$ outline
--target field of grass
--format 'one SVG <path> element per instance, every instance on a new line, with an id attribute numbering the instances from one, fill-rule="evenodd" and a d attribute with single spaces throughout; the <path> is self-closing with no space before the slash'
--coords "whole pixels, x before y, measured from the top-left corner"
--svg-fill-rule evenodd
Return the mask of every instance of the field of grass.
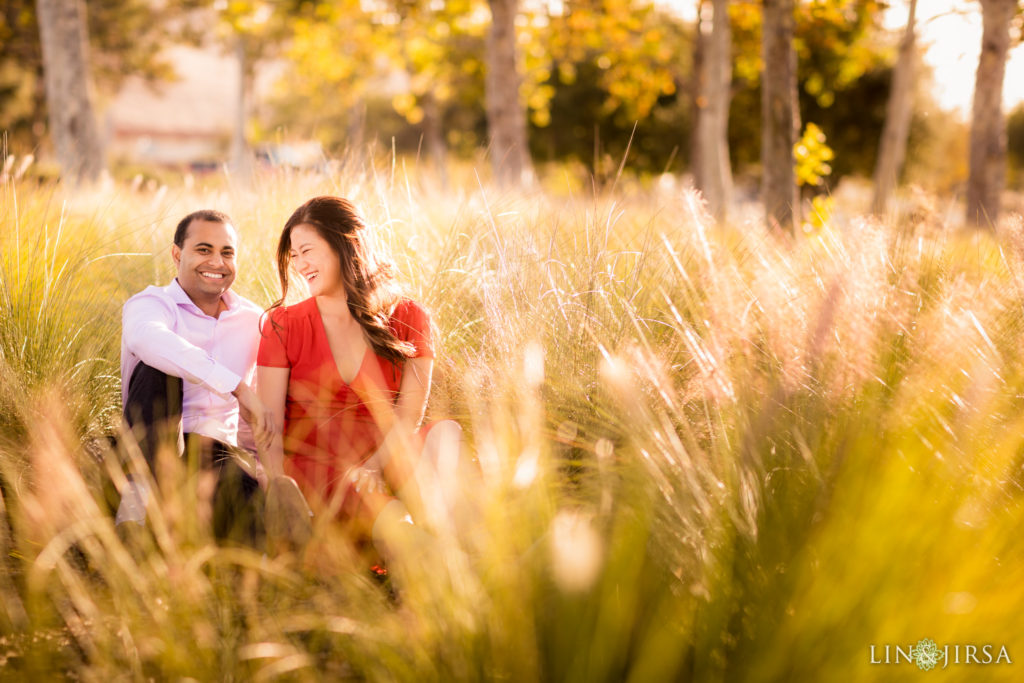
<path id="1" fill-rule="evenodd" d="M 927 207 L 888 223 L 843 218 L 793 240 L 770 235 L 754 221 L 715 226 L 687 191 L 625 186 L 604 191 L 540 189 L 516 193 L 481 185 L 471 173 L 442 190 L 430 174 L 397 164 L 325 178 L 267 173 L 246 189 L 218 177 L 159 189 L 120 184 L 72 197 L 64 188 L 6 181 L 0 195 L 0 601 L 0 679 L 163 680 L 324 680 L 695 681 L 1019 680 L 1024 662 L 1024 343 L 1024 224 L 998 235 L 958 233 Z M 119 456 L 96 446 L 119 422 L 119 310 L 128 295 L 173 276 L 168 246 L 176 220 L 197 207 L 219 208 L 234 217 L 243 241 L 237 291 L 266 306 L 277 296 L 272 256 L 283 221 L 299 203 L 320 192 L 354 199 L 391 252 L 409 292 L 431 310 L 438 332 L 438 362 L 430 414 L 460 421 L 479 467 L 479 481 L 460 490 L 465 508 L 434 520 L 434 545 L 391 566 L 397 601 L 375 583 L 332 525 L 321 522 L 306 562 L 213 545 L 206 523 L 208 501 L 179 469 L 144 533 L 118 534 L 110 516 L 109 489 L 123 482 Z M 913 662 L 872 664 L 929 638 L 961 658 L 926 674 Z M 965 663 L 967 646 L 991 645 L 991 664 Z"/>

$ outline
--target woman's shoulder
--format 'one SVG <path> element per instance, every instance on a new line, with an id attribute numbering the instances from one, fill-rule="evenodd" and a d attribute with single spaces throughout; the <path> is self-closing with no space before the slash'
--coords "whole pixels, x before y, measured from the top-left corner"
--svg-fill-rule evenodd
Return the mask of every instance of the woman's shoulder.
<path id="1" fill-rule="evenodd" d="M 280 333 L 288 333 L 291 329 L 297 334 L 302 327 L 307 326 L 309 318 L 314 314 L 319 314 L 313 297 L 294 304 L 273 307 L 267 311 L 263 318 L 261 328 L 265 332 L 269 329 L 275 329 Z"/>
<path id="2" fill-rule="evenodd" d="M 422 305 L 415 301 L 406 297 L 402 297 L 396 304 L 391 315 L 392 320 L 411 324 L 421 321 L 429 321 L 429 314 L 426 309 Z"/>
<path id="3" fill-rule="evenodd" d="M 294 304 L 277 306 L 267 311 L 271 319 L 280 324 L 298 321 L 318 313 L 314 297 L 312 297 Z"/>

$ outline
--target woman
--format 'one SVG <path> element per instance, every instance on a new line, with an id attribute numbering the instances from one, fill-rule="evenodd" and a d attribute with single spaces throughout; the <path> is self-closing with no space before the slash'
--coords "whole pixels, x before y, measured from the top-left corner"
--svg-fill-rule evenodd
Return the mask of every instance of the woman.
<path id="1" fill-rule="evenodd" d="M 275 417 L 278 430 L 265 455 L 268 476 L 287 474 L 295 479 L 313 506 L 355 523 L 356 530 L 378 542 L 389 532 L 382 526 L 408 519 L 406 509 L 393 494 L 416 507 L 420 504 L 418 462 L 436 463 L 441 452 L 458 445 L 458 425 L 448 420 L 420 430 L 430 388 L 433 354 L 429 317 L 420 305 L 400 295 L 389 265 L 374 254 L 368 230 L 348 200 L 324 195 L 307 201 L 288 218 L 278 245 L 277 260 L 282 293 L 265 322 L 257 360 L 257 388 L 261 399 Z M 292 272 L 307 282 L 311 297 L 293 306 L 283 306 Z"/>

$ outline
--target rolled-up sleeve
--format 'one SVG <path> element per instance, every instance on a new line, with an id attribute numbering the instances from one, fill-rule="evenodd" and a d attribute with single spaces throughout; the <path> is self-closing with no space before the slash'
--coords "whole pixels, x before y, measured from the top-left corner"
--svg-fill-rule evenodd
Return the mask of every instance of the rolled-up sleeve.
<path id="1" fill-rule="evenodd" d="M 154 296 L 137 295 L 125 304 L 122 314 L 122 334 L 125 348 L 146 364 L 169 375 L 180 377 L 186 381 L 202 385 L 225 398 L 237 388 L 242 379 L 239 375 L 219 363 L 206 351 L 190 343 L 172 330 L 175 320 L 175 311 L 170 308 L 172 304 Z"/>

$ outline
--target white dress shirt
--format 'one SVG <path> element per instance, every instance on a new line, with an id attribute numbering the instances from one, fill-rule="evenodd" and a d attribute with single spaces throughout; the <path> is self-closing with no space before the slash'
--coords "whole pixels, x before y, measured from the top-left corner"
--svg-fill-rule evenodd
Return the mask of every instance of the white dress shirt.
<path id="1" fill-rule="evenodd" d="M 123 307 L 121 359 L 122 398 L 125 403 L 131 374 L 140 361 L 169 375 L 183 378 L 183 432 L 200 434 L 233 445 L 238 445 L 239 421 L 238 404 L 232 393 L 243 379 L 251 385 L 255 372 L 256 357 L 260 337 L 259 323 L 263 310 L 255 304 L 229 290 L 222 297 L 227 308 L 216 318 L 207 315 L 194 304 L 175 279 L 166 287 L 151 286 L 128 300 Z"/>

